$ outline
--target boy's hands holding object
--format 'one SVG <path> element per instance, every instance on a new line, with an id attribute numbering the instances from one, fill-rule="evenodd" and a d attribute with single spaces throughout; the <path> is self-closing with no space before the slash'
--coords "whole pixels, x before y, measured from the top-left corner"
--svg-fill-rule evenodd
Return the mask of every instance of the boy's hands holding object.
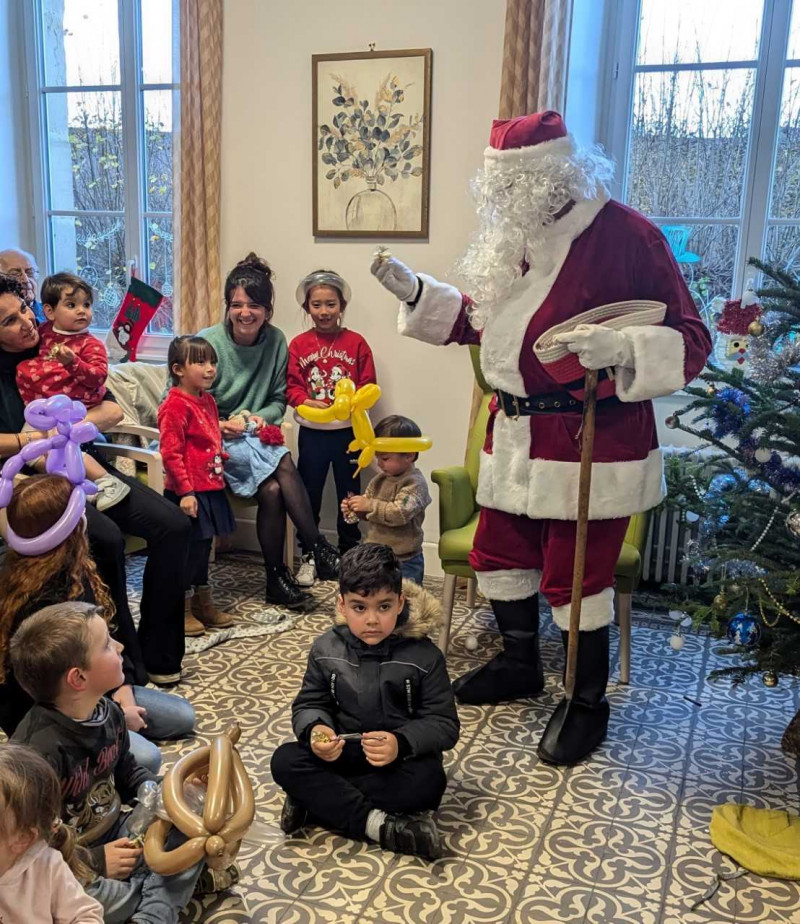
<path id="1" fill-rule="evenodd" d="M 128 838 L 121 838 L 104 845 L 106 872 L 107 878 L 122 880 L 127 879 L 133 871 L 142 853 L 142 848 Z"/>
<path id="2" fill-rule="evenodd" d="M 310 736 L 310 744 L 312 752 L 321 759 L 327 762 L 332 762 L 339 758 L 345 746 L 345 741 L 337 737 L 336 732 L 326 726 L 320 724 L 313 727 Z"/>
<path id="3" fill-rule="evenodd" d="M 370 509 L 370 500 L 363 495 L 354 495 L 345 499 L 344 503 L 348 504 L 348 511 L 359 516 L 366 516 Z"/>
<path id="4" fill-rule="evenodd" d="M 385 766 L 391 763 L 397 758 L 399 750 L 397 738 L 393 733 L 382 731 L 364 733 L 362 737 L 362 747 L 367 760 L 372 766 L 379 767 Z"/>

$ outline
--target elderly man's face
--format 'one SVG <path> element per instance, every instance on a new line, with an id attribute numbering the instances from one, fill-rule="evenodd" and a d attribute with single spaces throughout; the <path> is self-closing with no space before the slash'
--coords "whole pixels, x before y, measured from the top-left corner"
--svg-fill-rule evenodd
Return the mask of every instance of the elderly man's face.
<path id="1" fill-rule="evenodd" d="M 36 297 L 36 286 L 38 274 L 38 267 L 34 259 L 23 251 L 9 250 L 0 255 L 0 272 L 13 277 L 23 286 L 28 304 L 32 304 Z"/>
<path id="2" fill-rule="evenodd" d="M 10 353 L 18 353 L 29 349 L 38 343 L 39 337 L 35 318 L 32 311 L 25 302 L 11 292 L 0 295 L 0 349 Z"/>

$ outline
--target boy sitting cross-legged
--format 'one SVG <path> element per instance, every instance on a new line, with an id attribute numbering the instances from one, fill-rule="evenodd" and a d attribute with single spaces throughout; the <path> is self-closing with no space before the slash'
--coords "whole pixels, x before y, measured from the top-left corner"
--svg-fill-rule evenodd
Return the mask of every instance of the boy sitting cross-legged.
<path id="1" fill-rule="evenodd" d="M 443 654 L 427 637 L 439 618 L 439 605 L 431 595 L 410 581 L 403 583 L 400 563 L 389 547 L 367 542 L 348 551 L 341 559 L 337 625 L 313 642 L 301 690 L 293 703 L 293 725 L 298 741 L 281 745 L 272 756 L 273 779 L 287 792 L 280 827 L 289 834 L 310 820 L 351 837 L 371 839 L 386 849 L 436 859 L 442 852 L 438 832 L 428 812 L 437 809 L 446 786 L 441 753 L 455 746 L 460 728 Z"/>
<path id="2" fill-rule="evenodd" d="M 103 906 L 105 922 L 136 922 L 140 924 L 174 924 L 191 896 L 203 863 L 171 876 L 162 876 L 149 870 L 141 858 L 142 848 L 128 838 L 120 805 L 132 801 L 141 782 L 157 778 L 137 763 L 131 753 L 123 710 L 104 693 L 124 683 L 121 654 L 123 646 L 112 638 L 99 608 L 84 602 L 69 602 L 45 607 L 24 621 L 10 641 L 10 659 L 17 680 L 36 702 L 16 729 L 12 740 L 33 747 L 53 766 L 61 784 L 63 820 L 77 829 L 79 835 L 90 834 L 93 865 L 98 875 L 85 889 Z M 173 832 L 168 848 L 183 836 Z"/>

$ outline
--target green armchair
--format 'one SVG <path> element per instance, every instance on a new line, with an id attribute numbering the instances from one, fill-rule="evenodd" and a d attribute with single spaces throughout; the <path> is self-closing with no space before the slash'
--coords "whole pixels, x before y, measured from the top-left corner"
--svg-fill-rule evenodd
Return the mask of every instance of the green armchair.
<path id="1" fill-rule="evenodd" d="M 447 653 L 457 577 L 468 579 L 468 606 L 474 602 L 475 575 L 468 561 L 478 520 L 479 510 L 476 499 L 480 453 L 484 443 L 492 390 L 481 373 L 479 347 L 469 347 L 476 382 L 483 395 L 468 439 L 464 465 L 434 470 L 430 476 L 439 488 L 440 537 L 438 551 L 444 576 L 443 605 L 443 621 L 438 644 L 441 650 Z M 641 513 L 631 518 L 615 571 L 616 585 L 615 602 L 620 631 L 620 681 L 629 684 L 630 674 L 632 593 L 641 577 L 642 561 L 649 525 L 649 513 Z"/>

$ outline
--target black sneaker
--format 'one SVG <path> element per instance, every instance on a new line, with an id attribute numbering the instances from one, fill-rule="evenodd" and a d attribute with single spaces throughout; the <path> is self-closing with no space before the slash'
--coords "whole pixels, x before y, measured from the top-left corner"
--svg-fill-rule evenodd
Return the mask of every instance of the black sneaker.
<path id="1" fill-rule="evenodd" d="M 338 580 L 339 572 L 340 557 L 338 552 L 324 537 L 320 535 L 313 547 L 312 551 L 316 567 L 316 575 L 319 580 Z"/>
<path id="2" fill-rule="evenodd" d="M 430 814 L 410 815 L 388 815 L 380 831 L 380 845 L 384 849 L 399 853 L 414 855 L 435 861 L 443 856 L 443 848 L 438 831 Z"/>
<path id="3" fill-rule="evenodd" d="M 312 595 L 303 591 L 299 586 L 288 568 L 284 564 L 274 568 L 266 568 L 266 593 L 265 598 L 267 603 L 282 606 L 292 610 L 305 612 L 314 606 L 314 599 Z"/>
<path id="4" fill-rule="evenodd" d="M 226 868 L 217 870 L 204 866 L 195 886 L 193 894 L 197 896 L 225 891 L 237 884 L 240 878 L 240 871 L 237 864 L 233 863 Z"/>
<path id="5" fill-rule="evenodd" d="M 289 836 L 305 825 L 308 821 L 308 813 L 307 809 L 293 799 L 288 793 L 285 797 L 280 819 L 280 827 L 283 832 Z"/>

